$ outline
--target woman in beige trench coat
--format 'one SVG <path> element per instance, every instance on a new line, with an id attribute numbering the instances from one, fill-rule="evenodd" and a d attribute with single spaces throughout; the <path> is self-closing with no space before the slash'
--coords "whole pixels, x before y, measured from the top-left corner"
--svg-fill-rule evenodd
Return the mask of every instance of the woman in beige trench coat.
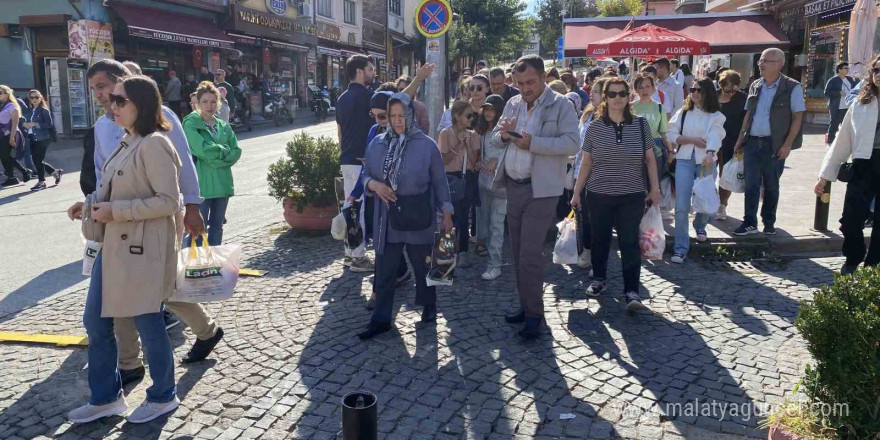
<path id="1" fill-rule="evenodd" d="M 163 133 L 171 127 L 161 114 L 161 97 L 155 84 L 150 78 L 135 76 L 117 83 L 110 97 L 113 121 L 128 132 L 104 166 L 102 183 L 97 189 L 91 217 L 105 224 L 103 245 L 94 265 L 83 318 L 83 322 L 89 337 L 89 365 L 88 378 L 91 395 L 89 403 L 70 412 L 69 419 L 76 423 L 85 423 L 104 417 L 121 414 L 128 410 L 117 365 L 118 354 L 113 325 L 114 317 L 133 317 L 144 347 L 153 384 L 147 390 L 147 400 L 127 417 L 129 422 L 144 423 L 176 409 L 179 404 L 174 377 L 173 352 L 163 321 L 162 300 L 174 292 L 178 247 L 175 219 L 180 197 L 178 182 L 180 160 L 173 146 Z M 71 219 L 82 218 L 83 202 L 78 202 L 67 211 Z"/>

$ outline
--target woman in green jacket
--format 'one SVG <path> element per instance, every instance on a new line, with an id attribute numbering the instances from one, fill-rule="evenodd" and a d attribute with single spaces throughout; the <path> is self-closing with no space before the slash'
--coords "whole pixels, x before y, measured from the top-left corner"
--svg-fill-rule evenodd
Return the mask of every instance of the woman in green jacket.
<path id="1" fill-rule="evenodd" d="M 207 226 L 208 234 L 208 244 L 213 247 L 222 244 L 223 225 L 229 199 L 234 193 L 234 186 L 231 168 L 240 158 L 242 150 L 238 147 L 236 136 L 228 123 L 218 118 L 220 94 L 217 88 L 210 82 L 202 82 L 195 91 L 199 109 L 184 118 L 183 125 L 191 153 L 194 159 L 198 176 L 201 196 L 204 200 L 201 205 L 200 210 Z"/>

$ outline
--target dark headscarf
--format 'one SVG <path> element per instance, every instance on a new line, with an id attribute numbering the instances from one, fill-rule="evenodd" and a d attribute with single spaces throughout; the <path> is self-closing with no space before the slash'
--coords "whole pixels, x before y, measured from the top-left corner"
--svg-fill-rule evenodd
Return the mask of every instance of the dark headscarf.
<path id="1" fill-rule="evenodd" d="M 414 118 L 414 111 L 412 105 L 412 101 L 409 95 L 405 93 L 400 92 L 392 95 L 388 102 L 388 111 L 390 120 L 390 109 L 392 105 L 399 102 L 403 105 L 406 124 L 406 128 L 404 134 L 398 134 L 394 129 L 389 119 L 389 129 L 387 133 L 389 147 L 384 161 L 383 170 L 383 176 L 387 183 L 396 191 L 398 178 L 403 171 L 404 159 L 406 151 L 407 141 L 421 132 Z"/>

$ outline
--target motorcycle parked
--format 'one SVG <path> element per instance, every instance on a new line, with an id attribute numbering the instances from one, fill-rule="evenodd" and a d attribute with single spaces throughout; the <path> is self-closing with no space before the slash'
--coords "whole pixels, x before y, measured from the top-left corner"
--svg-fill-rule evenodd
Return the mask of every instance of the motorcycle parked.
<path id="1" fill-rule="evenodd" d="M 325 91 L 313 85 L 308 86 L 311 95 L 310 102 L 309 101 L 310 110 L 314 112 L 318 121 L 319 122 L 323 122 L 331 112 L 335 112 L 335 108 L 332 105 L 329 93 L 325 93 Z"/>
<path id="2" fill-rule="evenodd" d="M 281 126 L 285 121 L 290 124 L 293 123 L 293 118 L 291 114 L 285 98 L 283 95 L 277 93 L 273 94 L 266 92 L 264 95 L 264 102 L 268 103 L 264 108 L 264 117 L 273 119 L 275 126 Z"/>

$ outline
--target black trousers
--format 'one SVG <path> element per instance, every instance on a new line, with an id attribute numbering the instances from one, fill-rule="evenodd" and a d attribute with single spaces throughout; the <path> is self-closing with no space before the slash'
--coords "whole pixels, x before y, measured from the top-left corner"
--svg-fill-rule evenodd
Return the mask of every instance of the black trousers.
<path id="1" fill-rule="evenodd" d="M 28 176 L 29 172 L 24 166 L 14 159 L 14 154 L 11 146 L 9 142 L 9 135 L 0 136 L 0 163 L 2 163 L 6 176 L 11 179 L 15 177 L 14 170 L 18 170 L 22 175 L 24 177 Z"/>
<path id="2" fill-rule="evenodd" d="M 31 142 L 31 154 L 33 162 L 37 172 L 38 180 L 42 182 L 45 181 L 45 175 L 54 173 L 56 169 L 50 164 L 45 162 L 48 147 L 52 140 L 46 140 L 44 141 L 37 141 Z"/>
<path id="3" fill-rule="evenodd" d="M 839 127 L 843 120 L 848 109 L 835 109 L 830 111 L 831 121 L 828 128 L 827 133 L 827 143 L 830 145 L 835 140 Z"/>
<path id="4" fill-rule="evenodd" d="M 468 252 L 469 248 L 470 229 L 469 228 L 471 208 L 478 202 L 479 196 L 477 184 L 476 180 L 466 178 L 466 187 L 464 199 L 453 203 L 454 212 L 453 217 L 453 222 L 458 234 L 459 252 Z M 472 173 L 469 170 L 468 174 Z"/>
<path id="5" fill-rule="evenodd" d="M 589 250 L 591 247 L 592 234 L 590 216 L 587 200 L 587 192 L 585 188 L 580 192 L 581 208 L 576 213 L 581 231 L 581 237 L 583 248 Z"/>
<path id="6" fill-rule="evenodd" d="M 416 305 L 423 306 L 436 304 L 436 286 L 429 287 L 426 283 L 426 277 L 428 270 L 426 259 L 431 253 L 432 245 L 421 245 L 398 243 L 385 243 L 384 253 L 376 256 L 374 289 L 376 294 L 376 301 L 371 321 L 379 323 L 390 323 L 393 319 L 393 306 L 396 280 L 404 249 L 405 247 L 414 270 L 416 281 Z"/>
<path id="7" fill-rule="evenodd" d="M 872 229 L 870 244 L 870 248 L 866 249 L 864 238 L 864 232 L 865 222 L 870 214 L 870 203 L 880 192 L 880 153 L 875 149 L 870 159 L 853 159 L 853 178 L 847 185 L 841 222 L 841 230 L 844 236 L 842 250 L 848 266 L 855 266 L 864 261 L 866 266 L 874 266 L 880 263 L 880 209 L 875 209 L 873 216 L 875 225 Z"/>
<path id="8" fill-rule="evenodd" d="M 598 281 L 605 281 L 607 277 L 607 264 L 611 247 L 612 233 L 612 228 L 617 230 L 619 248 L 621 252 L 624 286 L 624 292 L 638 292 L 641 263 L 641 251 L 639 245 L 639 226 L 644 210 L 644 194 L 637 194 L 614 196 L 588 192 L 587 199 L 592 229 L 592 247 L 591 260 L 594 274 L 593 278 Z"/>

